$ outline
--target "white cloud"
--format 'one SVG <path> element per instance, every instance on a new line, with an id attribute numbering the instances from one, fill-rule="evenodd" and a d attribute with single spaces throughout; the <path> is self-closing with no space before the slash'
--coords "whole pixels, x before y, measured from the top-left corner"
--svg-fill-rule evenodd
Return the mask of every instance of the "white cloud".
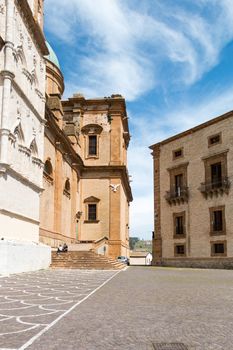
<path id="1" fill-rule="evenodd" d="M 135 100 L 141 95 L 151 90 L 158 84 L 169 84 L 178 83 L 193 84 L 218 63 L 221 50 L 233 38 L 233 13 L 231 0 L 216 1 L 204 0 L 200 1 L 197 6 L 195 1 L 189 3 L 196 6 L 195 11 L 188 8 L 176 6 L 172 7 L 162 1 L 145 0 L 142 8 L 137 1 L 133 4 L 128 0 L 95 0 L 95 6 L 92 0 L 71 0 L 67 2 L 60 0 L 48 0 L 45 4 L 47 31 L 66 43 L 68 49 L 76 47 L 77 57 L 70 62 L 70 73 L 68 77 L 68 83 L 76 86 L 76 90 L 84 90 L 95 95 L 109 95 L 113 93 L 121 93 L 129 100 Z M 166 81 L 162 81 L 163 72 L 167 65 L 172 72 Z M 204 7 L 209 11 L 208 15 L 203 15 Z"/>

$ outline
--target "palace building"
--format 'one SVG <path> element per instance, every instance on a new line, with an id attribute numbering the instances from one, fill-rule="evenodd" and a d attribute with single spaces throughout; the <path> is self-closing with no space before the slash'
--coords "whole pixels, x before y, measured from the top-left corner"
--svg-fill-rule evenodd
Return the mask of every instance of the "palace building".
<path id="1" fill-rule="evenodd" d="M 127 150 L 130 138 L 125 100 L 122 96 L 117 94 L 102 98 L 86 99 L 80 94 L 75 94 L 66 101 L 61 101 L 64 90 L 64 79 L 56 54 L 45 40 L 43 32 L 43 0 L 0 0 L 0 192 L 0 254 L 5 257 L 0 261 L 0 274 L 33 270 L 48 267 L 51 260 L 51 248 L 65 242 L 75 249 L 91 250 L 110 257 L 115 258 L 119 255 L 129 256 L 129 205 L 132 200 L 132 196 L 127 168 Z"/>
<path id="2" fill-rule="evenodd" d="M 154 226 L 153 249 L 153 264 L 167 266 L 233 268 L 233 200 L 231 183 L 233 178 L 233 141 L 232 137 L 233 119 L 232 111 L 151 146 L 154 163 Z"/>

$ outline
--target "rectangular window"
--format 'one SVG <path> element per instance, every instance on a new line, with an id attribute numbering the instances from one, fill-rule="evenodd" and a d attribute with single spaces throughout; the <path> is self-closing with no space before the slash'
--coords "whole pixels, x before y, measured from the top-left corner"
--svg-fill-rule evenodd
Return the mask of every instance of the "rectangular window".
<path id="1" fill-rule="evenodd" d="M 222 167 L 221 162 L 219 162 L 217 163 L 211 164 L 211 177 L 212 187 L 214 188 L 223 186 L 222 185 Z"/>
<path id="2" fill-rule="evenodd" d="M 210 212 L 210 234 L 213 235 L 225 235 L 226 233 L 225 213 L 225 206 L 218 206 L 220 207 L 215 207 L 209 208 Z"/>
<path id="3" fill-rule="evenodd" d="M 211 256 L 227 256 L 227 248 L 226 241 L 219 241 L 215 242 L 211 242 Z"/>
<path id="4" fill-rule="evenodd" d="M 173 159 L 179 158 L 183 156 L 183 148 L 179 148 L 181 149 L 174 150 L 173 153 Z"/>
<path id="5" fill-rule="evenodd" d="M 175 231 L 176 235 L 183 235 L 184 233 L 183 220 L 183 216 L 179 216 L 175 218 Z"/>
<path id="6" fill-rule="evenodd" d="M 88 204 L 88 221 L 96 221 L 97 219 L 97 209 L 96 211 L 97 207 L 96 204 Z"/>
<path id="7" fill-rule="evenodd" d="M 175 239 L 180 238 L 184 238 L 186 233 L 185 230 L 185 211 L 177 213 L 173 213 L 173 226 L 174 224 L 173 233 L 173 238 Z"/>
<path id="8" fill-rule="evenodd" d="M 224 244 L 222 243 L 215 243 L 214 245 L 213 243 L 214 249 L 214 253 L 217 254 L 224 254 Z"/>
<path id="9" fill-rule="evenodd" d="M 175 176 L 175 192 L 176 196 L 179 196 L 177 197 L 181 196 L 182 186 L 183 188 L 183 174 L 179 174 Z"/>
<path id="10" fill-rule="evenodd" d="M 221 133 L 219 134 L 213 135 L 208 138 L 208 145 L 209 147 L 213 145 L 221 143 Z"/>
<path id="11" fill-rule="evenodd" d="M 87 154 L 92 155 L 97 155 L 97 137 L 96 135 L 93 135 L 89 136 L 89 146 L 88 151 L 89 153 Z"/>
<path id="12" fill-rule="evenodd" d="M 184 256 L 186 252 L 185 251 L 185 245 L 183 244 L 176 244 L 175 247 L 175 256 L 179 256 L 183 255 Z"/>
<path id="13" fill-rule="evenodd" d="M 223 229 L 223 223 L 222 210 L 216 210 L 218 211 L 213 211 L 213 231 L 222 231 Z"/>

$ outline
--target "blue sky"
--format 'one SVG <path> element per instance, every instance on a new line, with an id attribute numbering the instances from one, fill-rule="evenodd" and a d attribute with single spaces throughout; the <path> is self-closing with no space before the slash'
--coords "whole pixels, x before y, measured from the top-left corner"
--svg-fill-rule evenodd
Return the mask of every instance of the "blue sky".
<path id="1" fill-rule="evenodd" d="M 126 99 L 131 133 L 132 137 L 128 153 L 129 171 L 133 178 L 132 186 L 134 198 L 131 209 L 130 235 L 150 239 L 153 228 L 153 198 L 152 159 L 148 146 L 179 132 L 233 109 L 233 0 L 68 0 L 46 0 L 45 5 L 45 31 L 47 39 L 56 52 L 64 75 L 66 87 L 64 96 L 68 97 L 77 92 L 82 92 L 86 98 L 108 96 L 114 93 L 121 93 Z"/>

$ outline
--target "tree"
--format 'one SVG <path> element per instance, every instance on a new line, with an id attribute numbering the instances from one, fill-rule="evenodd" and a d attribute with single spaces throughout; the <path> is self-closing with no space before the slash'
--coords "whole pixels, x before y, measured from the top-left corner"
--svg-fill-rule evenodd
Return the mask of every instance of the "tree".
<path id="1" fill-rule="evenodd" d="M 135 246 L 135 245 L 139 240 L 139 238 L 137 237 L 130 237 L 129 240 L 129 244 L 130 250 L 133 250 Z"/>

